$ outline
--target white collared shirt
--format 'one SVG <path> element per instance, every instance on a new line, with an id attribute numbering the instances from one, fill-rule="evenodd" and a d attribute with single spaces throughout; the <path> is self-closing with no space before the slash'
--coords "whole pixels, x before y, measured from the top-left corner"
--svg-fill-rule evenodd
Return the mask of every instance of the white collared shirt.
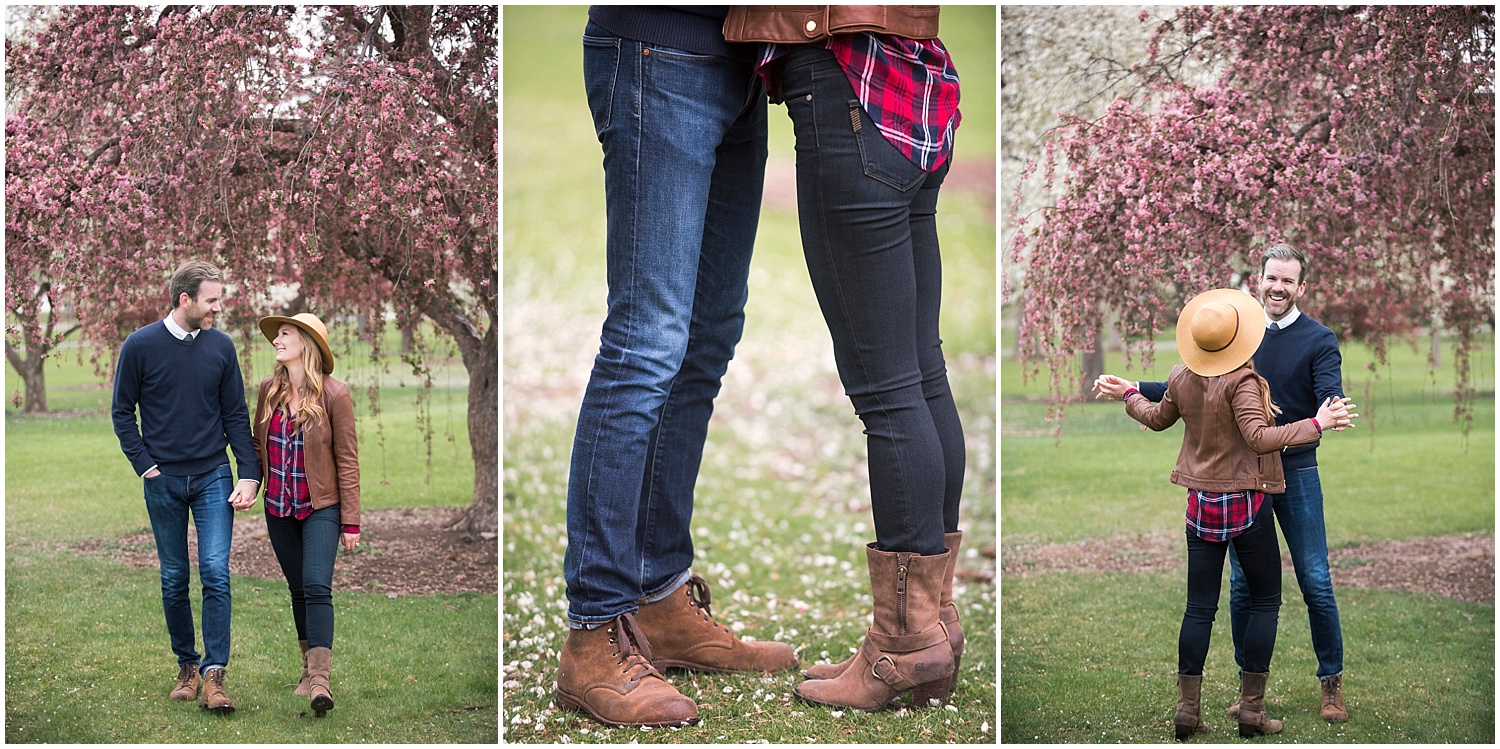
<path id="1" fill-rule="evenodd" d="M 184 340 L 190 338 L 195 338 L 198 331 L 187 331 L 177 324 L 170 314 L 165 317 L 164 322 L 167 328 L 172 335 L 179 340 Z"/>
<path id="2" fill-rule="evenodd" d="M 1280 329 L 1284 329 L 1293 324 L 1300 316 L 1300 310 L 1294 305 L 1291 309 L 1288 314 L 1278 321 L 1273 321 L 1267 315 L 1266 319 L 1268 328 L 1273 327 Z"/>

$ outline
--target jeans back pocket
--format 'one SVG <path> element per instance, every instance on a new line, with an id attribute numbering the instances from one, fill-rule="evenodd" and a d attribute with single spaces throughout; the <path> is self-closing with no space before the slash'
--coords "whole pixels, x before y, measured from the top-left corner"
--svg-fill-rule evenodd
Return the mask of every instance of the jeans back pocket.
<path id="1" fill-rule="evenodd" d="M 858 99 L 848 100 L 850 125 L 859 148 L 865 175 L 901 191 L 905 192 L 922 183 L 927 173 L 909 159 L 897 148 L 889 142 L 864 109 Z"/>

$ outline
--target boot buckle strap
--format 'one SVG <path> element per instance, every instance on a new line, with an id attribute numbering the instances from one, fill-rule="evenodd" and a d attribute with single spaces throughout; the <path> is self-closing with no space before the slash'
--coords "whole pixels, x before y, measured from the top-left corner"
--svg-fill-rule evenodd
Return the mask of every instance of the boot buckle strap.
<path id="1" fill-rule="evenodd" d="M 885 683 L 894 685 L 893 679 L 900 680 L 901 678 L 898 667 L 894 659 L 890 655 L 882 654 L 872 665 L 871 672 L 872 676 Z M 883 674 L 881 664 L 887 664 L 888 668 Z"/>

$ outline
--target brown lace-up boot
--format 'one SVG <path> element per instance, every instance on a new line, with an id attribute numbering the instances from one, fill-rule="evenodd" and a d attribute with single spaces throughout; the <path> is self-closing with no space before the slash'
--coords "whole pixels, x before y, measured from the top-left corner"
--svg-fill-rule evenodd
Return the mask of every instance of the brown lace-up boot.
<path id="1" fill-rule="evenodd" d="M 331 695 L 331 649 L 324 647 L 313 647 L 306 652 L 310 703 L 310 707 L 317 717 L 321 717 L 335 705 Z"/>
<path id="2" fill-rule="evenodd" d="M 307 653 L 309 648 L 307 640 L 298 640 L 301 651 L 303 667 L 302 673 L 298 684 L 294 691 L 294 695 L 305 697 L 310 697 L 310 679 L 308 669 L 308 658 Z"/>
<path id="3" fill-rule="evenodd" d="M 225 669 L 221 667 L 208 669 L 202 676 L 203 681 L 199 699 L 200 708 L 220 713 L 234 712 L 234 705 L 228 696 L 224 686 Z"/>
<path id="4" fill-rule="evenodd" d="M 946 629 L 954 655 L 954 673 L 949 685 L 948 694 L 950 698 L 956 689 L 961 659 L 964 649 L 964 637 L 958 616 L 958 611 L 952 597 L 954 575 L 963 535 L 961 531 L 945 534 L 945 546 L 949 553 L 949 558 L 945 572 L 939 616 Z M 814 664 L 804 671 L 804 676 L 810 679 L 826 679 L 837 678 L 856 658 L 852 656 L 841 663 L 827 664 Z"/>
<path id="5" fill-rule="evenodd" d="M 1341 674 L 1321 679 L 1321 688 L 1322 702 L 1320 710 L 1320 718 L 1329 722 L 1344 722 L 1348 720 L 1348 713 L 1342 697 L 1341 682 Z"/>
<path id="6" fill-rule="evenodd" d="M 837 678 L 805 680 L 793 689 L 802 700 L 815 704 L 872 711 L 886 707 L 905 690 L 913 690 L 913 708 L 946 703 L 954 665 L 952 647 L 939 615 L 943 578 L 950 554 L 923 556 L 909 552 L 884 552 L 867 545 L 867 558 L 874 602 L 873 621 L 852 663 Z"/>
<path id="7" fill-rule="evenodd" d="M 195 662 L 181 664 L 176 685 L 170 693 L 169 698 L 174 701 L 186 701 L 196 699 L 201 680 L 198 672 L 199 664 Z"/>
<path id="8" fill-rule="evenodd" d="M 1262 734 L 1272 734 L 1280 732 L 1283 728 L 1283 721 L 1271 719 L 1265 714 L 1264 695 L 1269 673 L 1251 673 L 1242 671 L 1239 701 L 1240 708 L 1238 713 L 1239 729 L 1241 738 L 1249 738 Z"/>
<path id="9" fill-rule="evenodd" d="M 659 601 L 641 604 L 635 615 L 635 620 L 651 645 L 651 663 L 657 669 L 676 668 L 715 672 L 775 672 L 797 668 L 798 661 L 791 646 L 775 641 L 742 641 L 714 618 L 711 608 L 711 593 L 704 579 L 693 573 L 687 582 Z"/>
<path id="10" fill-rule="evenodd" d="M 594 630 L 570 629 L 559 659 L 555 701 L 559 708 L 586 712 L 602 723 L 614 726 L 676 726 L 695 725 L 699 720 L 697 706 L 691 699 L 680 694 L 652 665 L 650 643 L 638 627 L 633 613 L 627 613 Z"/>

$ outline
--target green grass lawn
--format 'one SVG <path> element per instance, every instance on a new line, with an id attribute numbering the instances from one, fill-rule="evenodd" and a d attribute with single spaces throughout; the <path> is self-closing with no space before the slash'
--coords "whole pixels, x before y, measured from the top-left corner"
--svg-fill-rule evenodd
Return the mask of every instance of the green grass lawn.
<path id="1" fill-rule="evenodd" d="M 867 715 L 808 707 L 790 694 L 799 675 L 667 674 L 680 690 L 697 701 L 703 720 L 697 727 L 668 730 L 613 729 L 551 706 L 557 659 L 565 634 L 566 599 L 562 575 L 567 471 L 575 422 L 604 316 L 604 213 L 601 156 L 583 96 L 580 37 L 586 20 L 583 7 L 506 7 L 504 302 L 505 306 L 502 645 L 502 729 L 507 742 L 704 743 L 760 741 L 810 743 L 994 743 L 997 727 L 994 581 L 961 577 L 955 591 L 968 643 L 959 689 L 949 709 Z M 740 636 L 791 642 L 803 663 L 843 659 L 869 625 L 870 599 L 862 545 L 873 540 L 861 428 L 836 376 L 829 339 L 807 278 L 794 209 L 769 199 L 762 211 L 751 275 L 745 330 L 716 405 L 697 487 L 693 527 L 695 568 L 712 586 L 714 615 L 743 627 Z M 969 446 L 960 570 L 992 574 L 995 562 L 979 553 L 995 539 L 995 235 L 992 198 L 946 187 L 938 215 L 945 270 L 942 326 L 950 375 Z M 944 8 L 944 37 L 965 77 L 964 112 L 955 158 L 994 156 L 994 8 Z M 771 107 L 769 171 L 792 169 L 791 127 L 782 106 Z"/>
<path id="2" fill-rule="evenodd" d="M 1175 689 L 1175 643 L 1182 610 L 1183 582 L 1181 570 L 1171 573 L 1041 573 L 1022 578 L 1006 574 L 1002 599 L 1002 742 L 1168 742 Z M 1494 741 L 1494 607 L 1431 596 L 1384 590 L 1338 588 L 1346 667 L 1345 693 L 1352 721 L 1334 726 L 1317 719 L 1318 695 L 1305 607 L 1290 569 L 1284 575 L 1280 629 L 1268 698 L 1272 717 L 1287 721 L 1284 733 L 1258 741 L 1336 743 L 1353 742 L 1490 743 Z M 1343 345 L 1345 387 L 1363 415 L 1355 431 L 1325 435 L 1319 454 L 1329 541 L 1334 548 L 1382 540 L 1494 530 L 1495 426 L 1493 337 L 1486 337 L 1473 362 L 1477 391 L 1472 430 L 1466 433 L 1453 419 L 1451 352 L 1445 352 L 1446 369 L 1430 370 L 1423 347 L 1394 342 L 1388 363 L 1376 365 L 1367 346 Z M 1167 482 L 1181 443 L 1181 425 L 1160 434 L 1139 430 L 1118 402 L 1069 405 L 1060 428 L 1046 420 L 1045 380 L 1025 381 L 1019 364 L 1007 358 L 1001 366 L 1003 549 L 1010 544 L 1066 542 L 1132 532 L 1175 530 L 1183 523 L 1183 491 Z M 1205 677 L 1204 712 L 1214 742 L 1238 740 L 1235 725 L 1222 715 L 1237 686 L 1228 625 L 1226 584 Z M 1117 351 L 1108 355 L 1106 370 L 1133 379 L 1161 380 L 1178 358 L 1170 349 L 1159 354 L 1154 369 L 1125 368 Z"/>
<path id="3" fill-rule="evenodd" d="M 308 718 L 306 701 L 289 693 L 301 666 L 284 581 L 234 577 L 234 647 L 227 684 L 238 710 L 224 720 L 165 698 L 177 671 L 162 619 L 158 572 L 73 553 L 69 546 L 85 539 L 114 537 L 150 531 L 139 482 L 121 452 L 108 413 L 109 387 L 73 356 L 62 356 L 48 369 L 51 415 L 25 415 L 7 407 L 5 439 L 6 589 L 6 739 L 8 743 L 239 742 L 492 743 L 497 739 L 498 645 L 497 597 L 491 593 L 402 597 L 338 591 L 333 686 L 337 707 L 322 719 Z M 341 360 L 338 374 L 352 385 L 359 422 L 363 508 L 376 509 L 416 506 L 467 506 L 472 499 L 473 471 L 466 430 L 466 397 L 461 366 L 444 363 L 433 369 L 438 386 L 419 404 L 417 378 L 396 362 L 379 381 L 380 414 L 371 409 L 368 389 L 379 366 L 352 356 Z M 7 388 L 20 387 L 7 367 Z M 269 356 L 252 359 L 268 372 Z"/>

